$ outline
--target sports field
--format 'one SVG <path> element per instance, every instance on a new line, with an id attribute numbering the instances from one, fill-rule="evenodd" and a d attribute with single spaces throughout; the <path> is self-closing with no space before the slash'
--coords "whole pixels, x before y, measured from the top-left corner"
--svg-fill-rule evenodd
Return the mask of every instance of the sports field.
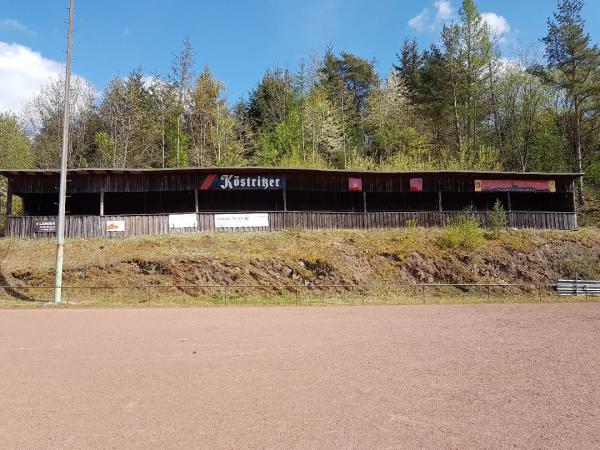
<path id="1" fill-rule="evenodd" d="M 487 448 L 600 448 L 600 303 L 556 304 L 292 307 L 257 307 L 153 309 L 0 310 L 0 448 Z"/>

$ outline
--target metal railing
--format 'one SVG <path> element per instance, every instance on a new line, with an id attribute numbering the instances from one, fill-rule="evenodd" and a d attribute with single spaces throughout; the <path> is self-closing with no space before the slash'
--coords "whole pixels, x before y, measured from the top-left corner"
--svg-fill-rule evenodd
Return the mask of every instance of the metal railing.
<path id="1" fill-rule="evenodd" d="M 565 296 L 600 296 L 600 281 L 596 280 L 559 280 L 556 286 L 556 289 L 559 294 Z"/>
<path id="2" fill-rule="evenodd" d="M 452 298 L 463 304 L 474 297 L 479 302 L 495 303 L 506 301 L 509 295 L 521 297 L 524 301 L 541 303 L 545 299 L 569 295 L 561 282 L 571 280 L 561 280 L 558 284 L 506 283 L 397 283 L 375 284 L 321 284 L 317 283 L 299 284 L 195 284 L 191 283 L 181 284 L 100 285 L 69 285 L 63 286 L 68 304 L 78 291 L 80 295 L 98 298 L 94 291 L 102 290 L 113 294 L 120 291 L 125 292 L 128 297 L 149 295 L 153 291 L 163 298 L 176 297 L 171 293 L 159 292 L 173 290 L 178 294 L 194 298 L 203 298 L 214 304 L 257 304 L 253 299 L 268 294 L 273 298 L 291 296 L 286 303 L 293 304 L 335 303 L 346 304 L 381 304 L 438 303 L 440 298 Z M 39 302 L 50 301 L 32 293 L 47 291 L 51 293 L 55 286 L 9 285 L 0 285 L 0 295 L 4 292 L 4 298 L 10 297 L 26 301 Z M 589 296 L 596 295 L 594 290 L 581 288 L 575 291 L 587 301 Z M 311 301 L 309 296 L 319 297 L 319 301 Z M 360 297 L 357 302 L 352 295 Z"/>

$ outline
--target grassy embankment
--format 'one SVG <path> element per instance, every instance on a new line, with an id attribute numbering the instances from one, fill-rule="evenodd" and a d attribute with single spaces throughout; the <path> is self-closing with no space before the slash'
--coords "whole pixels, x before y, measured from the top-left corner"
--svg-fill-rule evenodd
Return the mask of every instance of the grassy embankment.
<path id="1" fill-rule="evenodd" d="M 588 227 L 577 231 L 484 231 L 477 229 L 431 229 L 409 228 L 401 230 L 375 231 L 291 231 L 275 233 L 231 234 L 204 234 L 117 239 L 85 239 L 67 240 L 64 285 L 80 287 L 67 289 L 64 295 L 70 306 L 135 306 L 254 304 L 295 304 L 430 303 L 465 303 L 495 301 L 539 301 L 538 285 L 552 284 L 559 278 L 600 278 L 600 230 Z M 0 241 L 0 283 L 15 286 L 49 287 L 53 285 L 54 242 L 49 240 L 4 240 Z M 52 295 L 51 289 L 19 289 L 0 292 L 0 307 L 34 307 L 46 304 Z M 527 283 L 527 288 L 505 288 L 467 287 L 426 288 L 414 287 L 420 283 Z M 545 288 L 541 292 L 541 301 L 578 301 L 583 299 L 559 298 Z M 98 286 L 119 286 L 113 289 L 98 289 Z M 389 284 L 413 285 L 393 288 Z M 198 288 L 191 285 L 220 286 Z"/>

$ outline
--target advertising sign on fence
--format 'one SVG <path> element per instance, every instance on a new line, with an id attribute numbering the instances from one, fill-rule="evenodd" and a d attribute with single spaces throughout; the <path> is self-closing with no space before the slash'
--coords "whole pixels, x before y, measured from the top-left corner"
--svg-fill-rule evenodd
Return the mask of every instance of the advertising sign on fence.
<path id="1" fill-rule="evenodd" d="M 107 232 L 124 232 L 125 230 L 125 221 L 121 220 L 109 220 L 106 222 L 106 226 Z"/>
<path id="2" fill-rule="evenodd" d="M 170 214 L 168 220 L 169 218 L 169 229 L 186 228 L 197 228 L 197 218 L 196 214 Z"/>
<path id="3" fill-rule="evenodd" d="M 214 219 L 216 228 L 232 228 L 255 227 L 269 227 L 269 218 L 267 213 L 249 213 L 247 214 L 215 214 Z"/>
<path id="4" fill-rule="evenodd" d="M 36 233 L 55 233 L 56 231 L 56 222 L 52 220 L 53 221 L 47 220 L 49 221 L 38 221 L 34 223 L 34 229 Z"/>
<path id="5" fill-rule="evenodd" d="M 285 186 L 285 177 L 281 176 L 267 175 L 254 175 L 208 174 L 201 184 L 200 190 L 282 190 Z"/>

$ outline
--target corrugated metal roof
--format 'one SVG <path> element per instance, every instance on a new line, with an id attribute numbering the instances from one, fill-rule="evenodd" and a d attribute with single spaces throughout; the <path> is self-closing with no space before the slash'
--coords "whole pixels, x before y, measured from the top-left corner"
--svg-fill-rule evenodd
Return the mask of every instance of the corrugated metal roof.
<path id="1" fill-rule="evenodd" d="M 506 172 L 484 171 L 456 170 L 396 171 L 358 171 L 338 169 L 287 168 L 275 167 L 206 167 L 200 168 L 190 167 L 188 168 L 150 168 L 146 169 L 134 168 L 85 168 L 69 169 L 68 174 L 85 175 L 124 174 L 137 175 L 149 173 L 187 173 L 191 172 L 204 173 L 254 173 L 265 172 L 287 174 L 337 174 L 358 175 L 363 174 L 404 175 L 434 174 L 457 175 L 470 175 L 522 177 L 556 177 L 575 178 L 580 177 L 584 173 L 555 173 L 533 172 Z M 59 169 L 0 169 L 0 176 L 12 176 L 25 175 L 32 176 L 41 175 L 50 176 L 59 174 Z"/>

